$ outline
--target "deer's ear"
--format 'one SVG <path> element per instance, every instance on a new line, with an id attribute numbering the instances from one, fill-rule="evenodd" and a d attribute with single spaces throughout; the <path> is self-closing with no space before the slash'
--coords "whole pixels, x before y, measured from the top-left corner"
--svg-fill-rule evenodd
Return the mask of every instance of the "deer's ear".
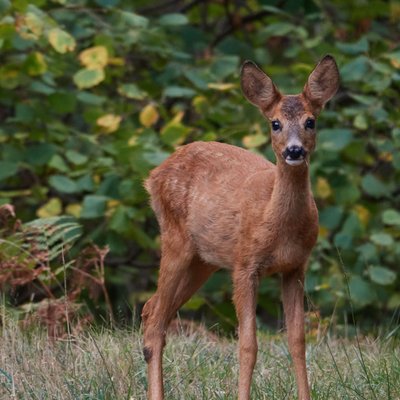
<path id="1" fill-rule="evenodd" d="M 322 109 L 326 102 L 332 98 L 338 90 L 340 81 L 338 67 L 333 57 L 327 54 L 317 65 L 311 73 L 303 90 L 303 93 L 318 113 Z"/>
<path id="2" fill-rule="evenodd" d="M 268 111 L 281 99 L 281 95 L 269 77 L 254 63 L 250 61 L 246 61 L 243 65 L 241 71 L 241 86 L 244 94 L 248 101 L 260 108 L 260 110 L 268 114 Z"/>

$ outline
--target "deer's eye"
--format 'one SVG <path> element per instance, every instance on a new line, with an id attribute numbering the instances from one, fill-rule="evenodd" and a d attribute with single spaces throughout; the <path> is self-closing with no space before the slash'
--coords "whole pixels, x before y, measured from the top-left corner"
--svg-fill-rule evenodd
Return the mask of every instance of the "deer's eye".
<path id="1" fill-rule="evenodd" d="M 271 126 L 273 131 L 277 131 L 281 129 L 281 125 L 279 121 L 277 120 L 275 120 L 271 122 Z"/>
<path id="2" fill-rule="evenodd" d="M 311 118 L 308 118 L 305 123 L 305 128 L 308 129 L 314 129 L 315 127 L 315 120 Z"/>

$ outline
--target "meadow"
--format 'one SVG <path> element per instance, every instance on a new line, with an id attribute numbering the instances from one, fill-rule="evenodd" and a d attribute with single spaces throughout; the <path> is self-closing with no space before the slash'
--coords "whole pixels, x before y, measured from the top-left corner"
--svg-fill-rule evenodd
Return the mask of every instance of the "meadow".
<path id="1" fill-rule="evenodd" d="M 1 330 L 0 351 L 0 399 L 96 399 L 145 400 L 146 382 L 146 368 L 141 349 L 141 331 L 136 329 L 88 329 L 76 335 L 70 334 L 62 339 L 50 339 L 45 331 L 38 329 L 23 332 L 15 322 L 6 321 Z M 352 399 L 391 400 L 400 399 L 400 349 L 399 342 L 390 331 L 377 337 L 340 338 L 326 334 L 309 337 L 307 348 L 307 360 L 312 390 L 312 398 L 316 400 Z M 164 357 L 164 367 L 166 399 L 206 399 L 234 399 L 236 395 L 236 382 L 238 371 L 235 338 L 225 338 L 208 332 L 203 328 L 187 330 L 183 326 L 169 336 Z M 252 399 L 296 399 L 296 388 L 284 332 L 273 335 L 260 331 L 258 360 L 255 368 L 252 392 Z"/>

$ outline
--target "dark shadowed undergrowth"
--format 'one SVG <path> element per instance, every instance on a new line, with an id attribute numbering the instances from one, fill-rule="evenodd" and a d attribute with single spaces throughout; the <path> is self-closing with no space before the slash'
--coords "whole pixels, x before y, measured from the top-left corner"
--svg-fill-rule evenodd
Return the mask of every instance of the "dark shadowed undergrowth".
<path id="1" fill-rule="evenodd" d="M 21 330 L 16 323 L 3 317 L 0 344 L 0 399 L 10 399 L 145 399 L 146 379 L 146 370 L 141 351 L 141 332 L 133 330 L 88 330 L 83 334 L 60 340 L 51 340 L 44 331 L 32 330 L 28 333 Z M 379 338 L 363 337 L 360 341 L 326 336 L 319 340 L 308 340 L 307 359 L 311 382 L 313 399 L 400 399 L 400 349 L 398 340 L 383 335 Z M 165 387 L 168 399 L 233 399 L 237 396 L 236 383 L 238 368 L 236 358 L 236 341 L 207 334 L 205 330 L 198 330 L 189 335 L 179 334 L 169 336 L 164 358 Z M 272 336 L 259 331 L 259 350 L 252 391 L 252 399 L 296 399 L 295 384 L 286 342 L 283 334 Z"/>

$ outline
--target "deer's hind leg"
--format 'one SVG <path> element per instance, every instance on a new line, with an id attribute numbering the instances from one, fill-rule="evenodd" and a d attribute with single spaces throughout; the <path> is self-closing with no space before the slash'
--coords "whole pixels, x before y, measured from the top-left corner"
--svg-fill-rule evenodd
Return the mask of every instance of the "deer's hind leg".
<path id="1" fill-rule="evenodd" d="M 194 252 L 189 239 L 180 241 L 176 235 L 169 235 L 162 243 L 162 253 L 157 291 L 148 301 L 143 308 L 142 316 L 144 328 L 144 346 L 143 351 L 145 359 L 148 364 L 148 398 L 152 400 L 163 400 L 162 358 L 162 354 L 165 343 L 165 334 L 171 320 L 177 311 L 209 277 L 217 268 L 203 262 Z"/>

